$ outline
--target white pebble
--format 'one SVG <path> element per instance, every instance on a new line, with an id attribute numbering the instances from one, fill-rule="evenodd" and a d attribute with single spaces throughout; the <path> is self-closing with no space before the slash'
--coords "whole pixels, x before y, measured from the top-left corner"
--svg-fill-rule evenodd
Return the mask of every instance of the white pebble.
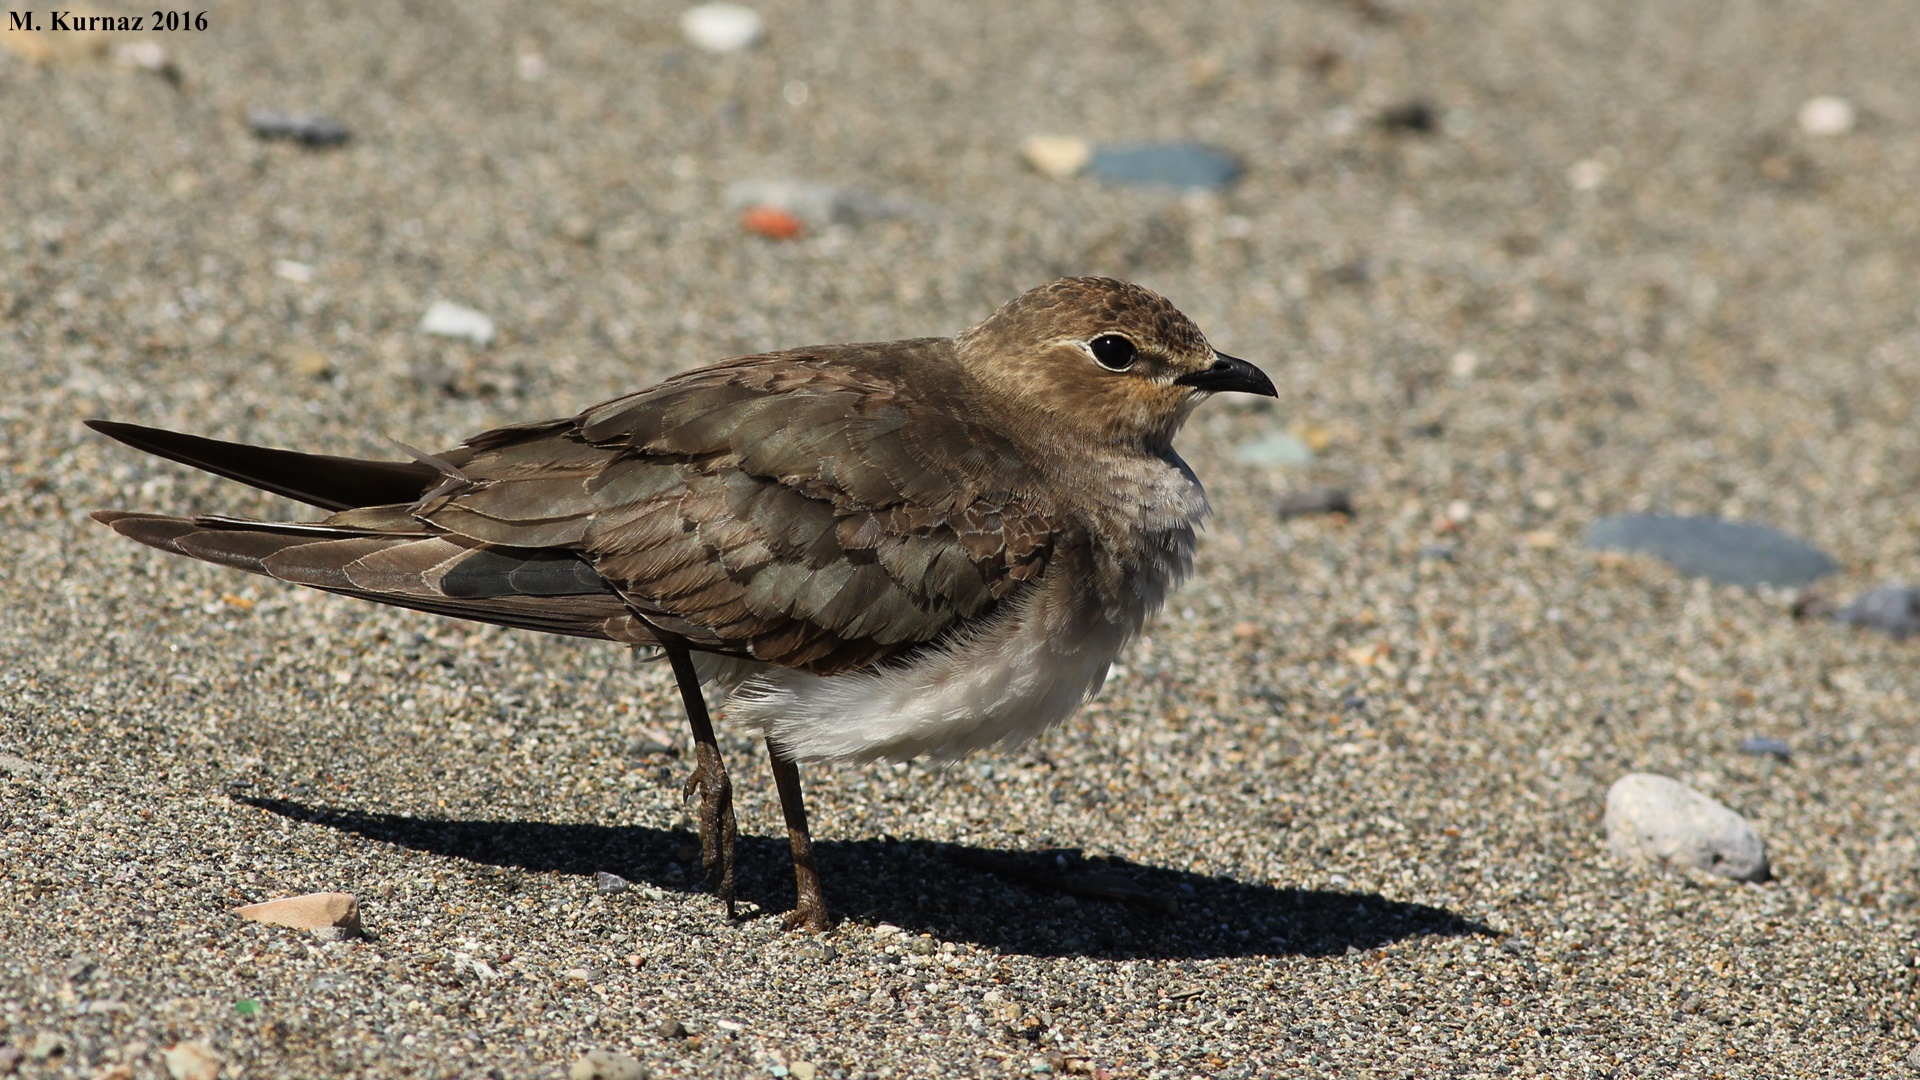
<path id="1" fill-rule="evenodd" d="M 1837 96 L 1824 95 L 1811 98 L 1802 105 L 1798 113 L 1798 124 L 1804 133 L 1814 136 L 1833 136 L 1847 133 L 1853 129 L 1856 119 L 1855 109 L 1849 101 Z"/>
<path id="2" fill-rule="evenodd" d="M 435 301 L 423 317 L 418 328 L 422 332 L 437 336 L 467 339 L 480 346 L 489 345 L 495 338 L 495 326 L 493 320 L 481 312 L 445 301 Z"/>
<path id="3" fill-rule="evenodd" d="M 1723 804 L 1671 778 L 1635 772 L 1616 781 L 1608 792 L 1605 819 L 1609 848 L 1616 857 L 1690 867 L 1737 880 L 1764 881 L 1771 879 L 1764 841 L 1748 820 Z"/>
<path id="4" fill-rule="evenodd" d="M 276 277 L 298 284 L 310 284 L 314 279 L 314 268 L 309 264 L 287 259 L 275 260 L 272 270 Z"/>
<path id="5" fill-rule="evenodd" d="M 741 5 L 729 3 L 708 3 L 689 8 L 681 17 L 681 29 L 690 42 L 707 51 L 718 54 L 735 52 L 751 46 L 761 40 L 765 32 L 765 21 L 756 11 Z"/>
<path id="6" fill-rule="evenodd" d="M 1092 159 L 1092 145 L 1086 140 L 1075 136 L 1037 135 L 1025 139 L 1021 147 L 1023 155 L 1033 168 L 1044 175 L 1057 179 L 1064 179 L 1079 173 Z"/>
<path id="7" fill-rule="evenodd" d="M 1587 159 L 1576 163 L 1568 169 L 1567 178 L 1571 187 L 1578 191 L 1593 191 L 1604 183 L 1610 172 L 1609 167 L 1603 162 L 1596 159 Z"/>

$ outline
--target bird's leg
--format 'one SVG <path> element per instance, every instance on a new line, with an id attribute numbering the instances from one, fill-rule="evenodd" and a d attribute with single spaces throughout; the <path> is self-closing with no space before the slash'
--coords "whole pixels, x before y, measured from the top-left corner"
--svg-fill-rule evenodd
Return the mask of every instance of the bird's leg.
<path id="1" fill-rule="evenodd" d="M 768 748 L 772 771 L 775 779 L 790 840 L 797 884 L 796 908 L 785 918 L 785 927 L 817 933 L 826 931 L 830 924 L 815 862 L 797 764 L 783 756 L 769 739 Z"/>
<path id="2" fill-rule="evenodd" d="M 696 766 L 683 787 L 683 801 L 698 790 L 702 797 L 700 824 L 703 865 L 711 878 L 717 872 L 717 895 L 725 904 L 729 918 L 735 917 L 735 852 L 737 829 L 732 803 L 731 784 L 717 744 L 700 685 L 700 681 L 685 644 L 677 641 L 662 646 L 673 668 L 695 743 Z"/>

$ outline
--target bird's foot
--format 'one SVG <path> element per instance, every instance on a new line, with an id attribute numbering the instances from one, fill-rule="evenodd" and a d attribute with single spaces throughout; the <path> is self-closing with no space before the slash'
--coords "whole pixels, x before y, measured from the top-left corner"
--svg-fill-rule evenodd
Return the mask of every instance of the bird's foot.
<path id="1" fill-rule="evenodd" d="M 804 890 L 799 893 L 795 907 L 783 918 L 783 928 L 789 931 L 800 931 L 816 934 L 823 933 L 832 927 L 823 896 L 817 889 L 810 893 Z"/>
<path id="2" fill-rule="evenodd" d="M 701 794 L 700 829 L 703 866 L 710 877 L 717 879 L 716 893 L 725 904 L 729 918 L 736 917 L 735 891 L 735 855 L 737 828 L 733 807 L 730 779 L 716 746 L 702 743 L 696 745 L 696 766 L 683 787 L 683 800 L 690 799 L 697 790 Z"/>

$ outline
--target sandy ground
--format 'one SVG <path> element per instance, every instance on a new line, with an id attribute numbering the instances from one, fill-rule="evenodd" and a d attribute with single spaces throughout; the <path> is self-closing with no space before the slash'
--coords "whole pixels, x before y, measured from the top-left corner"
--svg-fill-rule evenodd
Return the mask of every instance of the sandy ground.
<path id="1" fill-rule="evenodd" d="M 22 1076 L 165 1076 L 164 1048 L 198 1042 L 233 1076 L 558 1076 L 592 1047 L 635 1056 L 655 1075 L 1854 1076 L 1919 1074 L 1920 644 L 1789 617 L 1790 596 L 1711 587 L 1579 545 L 1596 516 L 1644 509 L 1764 520 L 1824 546 L 1846 567 L 1828 595 L 1920 577 L 1920 70 L 1906 4 L 1262 3 L 1001 5 L 765 3 L 767 42 L 724 57 L 685 44 L 673 5 L 563 4 L 214 4 L 206 31 L 131 37 L 166 50 L 161 73 L 106 56 L 36 61 L 0 48 L 0 426 L 0 657 L 0 1041 L 30 1052 Z M 769 346 L 953 332 L 1031 284 L 1090 271 L 1151 284 L 1280 384 L 1277 404 L 1209 403 L 1180 440 L 1217 507 L 1196 575 L 1092 707 L 1035 745 L 951 767 L 810 767 L 806 772 L 837 930 L 820 941 L 777 929 L 792 887 L 768 773 L 744 737 L 726 740 L 742 788 L 745 892 L 762 913 L 730 926 L 701 884 L 677 785 L 688 763 L 666 672 L 606 647 L 478 628 L 297 591 L 137 548 L 85 518 L 106 506 L 292 516 L 298 509 L 116 446 L 78 423 L 101 415 L 245 440 L 378 456 L 575 409 L 686 367 Z M 1606 786 L 1634 768 L 1680 777 L 1750 816 L 1769 840 L 1778 881 L 1738 886 L 1613 861 L 1599 823 Z M 1209 140 L 1244 157 L 1247 175 L 1230 193 L 1189 196 L 1039 176 L 1018 153 L 1032 133 Z M 909 215 L 825 226 L 783 243 L 742 232 L 725 187 L 752 178 L 815 181 L 913 205 Z M 370 938 L 332 944 L 233 917 L 238 904 L 322 888 L 358 894 Z M 352 129 L 346 146 L 318 151 L 252 137 L 248 107 L 327 113 Z M 500 327 L 487 349 L 415 331 L 435 299 L 476 307 Z M 1356 516 L 1277 519 L 1271 500 L 1312 483 L 1349 488 Z M 1242 464 L 1235 446 L 1289 431 L 1318 449 L 1302 468 Z M 1854 105 L 1851 132 L 1809 135 L 1796 114 L 1822 93 Z M 1738 754 L 1748 735 L 1789 740 L 1790 763 Z M 1432 108 L 1431 133 L 1377 122 L 1409 102 Z M 602 870 L 637 886 L 601 896 Z"/>

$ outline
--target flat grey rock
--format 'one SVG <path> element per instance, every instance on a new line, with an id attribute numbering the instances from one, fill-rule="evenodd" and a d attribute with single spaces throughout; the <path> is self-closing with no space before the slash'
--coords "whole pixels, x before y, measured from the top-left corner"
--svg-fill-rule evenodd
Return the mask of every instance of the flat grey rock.
<path id="1" fill-rule="evenodd" d="M 1584 541 L 1589 549 L 1622 551 L 1651 555 L 1668 563 L 1684 576 L 1705 578 L 1718 583 L 1749 587 L 1761 585 L 1803 586 L 1836 572 L 1840 565 L 1824 551 L 1765 525 L 1706 517 L 1659 515 L 1625 515 L 1602 519 L 1590 526 Z"/>
<path id="2" fill-rule="evenodd" d="M 1608 792 L 1605 819 L 1609 850 L 1619 858 L 1688 867 L 1737 880 L 1761 882 L 1771 878 L 1764 840 L 1745 818 L 1716 800 L 1673 779 L 1652 774 L 1632 773 L 1615 782 Z"/>
<path id="3" fill-rule="evenodd" d="M 1225 189 L 1237 182 L 1245 168 L 1238 157 L 1222 149 L 1197 142 L 1141 142 L 1095 146 L 1088 167 L 1091 174 L 1108 183 L 1195 189 Z"/>

